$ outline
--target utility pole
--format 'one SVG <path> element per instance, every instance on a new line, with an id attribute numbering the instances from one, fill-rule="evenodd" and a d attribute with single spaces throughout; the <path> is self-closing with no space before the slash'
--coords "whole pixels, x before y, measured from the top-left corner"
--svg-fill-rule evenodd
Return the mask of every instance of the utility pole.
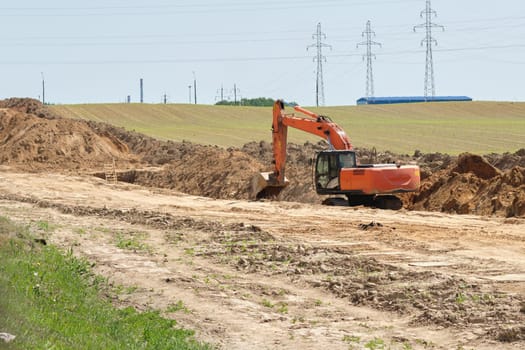
<path id="1" fill-rule="evenodd" d="M 307 51 L 310 47 L 314 47 L 317 49 L 317 53 L 313 60 L 313 61 L 317 63 L 316 76 L 316 84 L 315 88 L 316 94 L 316 106 L 324 106 L 325 102 L 324 89 L 323 72 L 322 64 L 324 60 L 326 63 L 326 57 L 322 53 L 322 48 L 327 47 L 331 49 L 330 45 L 323 43 L 323 39 L 326 39 L 326 35 L 322 32 L 321 27 L 321 23 L 317 23 L 317 31 L 311 37 L 317 41 L 313 44 L 308 46 Z"/>
<path id="2" fill-rule="evenodd" d="M 234 87 L 232 91 L 234 95 L 234 105 L 237 105 L 237 93 L 240 93 L 240 91 L 237 87 L 235 83 L 234 86 Z"/>
<path id="3" fill-rule="evenodd" d="M 366 24 L 366 28 L 364 32 L 362 32 L 362 36 L 366 38 L 366 41 L 357 44 L 358 48 L 361 44 L 366 46 L 366 54 L 363 55 L 363 61 L 366 57 L 367 65 L 366 92 L 366 97 L 374 97 L 374 85 L 372 63 L 372 59 L 376 57 L 372 52 L 372 46 L 375 45 L 381 47 L 381 44 L 372 40 L 373 37 L 375 37 L 375 32 L 371 30 L 371 23 L 369 19 Z"/>
<path id="4" fill-rule="evenodd" d="M 431 0 L 426 0 L 426 6 L 425 10 L 421 11 L 420 17 L 426 19 L 425 23 L 413 27 L 415 33 L 417 28 L 425 28 L 426 32 L 426 37 L 420 42 L 422 47 L 424 42 L 426 46 L 426 66 L 425 71 L 424 94 L 425 98 L 429 96 L 435 97 L 434 66 L 433 68 L 432 46 L 433 43 L 437 45 L 437 40 L 432 37 L 432 28 L 442 28 L 443 32 L 445 30 L 444 26 L 436 24 L 432 22 L 432 17 L 437 17 L 437 12 L 431 9 Z"/>
<path id="5" fill-rule="evenodd" d="M 191 104 L 192 89 L 192 85 L 188 85 L 189 93 L 189 104 Z"/>
<path id="6" fill-rule="evenodd" d="M 193 74 L 194 82 L 193 80 L 194 86 L 194 103 L 197 104 L 197 89 L 196 76 L 194 71 L 193 70 Z"/>
<path id="7" fill-rule="evenodd" d="M 222 83 L 220 89 L 217 89 L 217 94 L 215 98 L 215 100 L 221 102 L 221 101 L 225 101 L 224 90 Z M 226 96 L 226 99 L 229 99 L 229 96 Z"/>
<path id="8" fill-rule="evenodd" d="M 143 78 L 140 78 L 140 103 L 143 103 Z"/>
<path id="9" fill-rule="evenodd" d="M 46 105 L 45 104 L 45 81 L 43 72 L 41 72 L 42 82 L 42 104 Z"/>

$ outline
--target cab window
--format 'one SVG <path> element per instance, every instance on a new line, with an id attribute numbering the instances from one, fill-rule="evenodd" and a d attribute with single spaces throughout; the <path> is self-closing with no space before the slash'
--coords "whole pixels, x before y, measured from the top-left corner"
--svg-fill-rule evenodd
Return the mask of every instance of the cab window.
<path id="1" fill-rule="evenodd" d="M 339 163 L 341 168 L 352 168 L 356 167 L 355 154 L 356 153 L 341 153 L 343 154 L 339 154 Z"/>

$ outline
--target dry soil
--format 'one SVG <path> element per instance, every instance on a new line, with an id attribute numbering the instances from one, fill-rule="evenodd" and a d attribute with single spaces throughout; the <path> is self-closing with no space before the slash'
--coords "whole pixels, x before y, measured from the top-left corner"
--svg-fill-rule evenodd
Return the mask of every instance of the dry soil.
<path id="1" fill-rule="evenodd" d="M 196 329 L 196 337 L 225 349 L 359 349 L 364 348 L 419 349 L 517 349 L 525 347 L 525 175 L 523 150 L 511 154 L 482 156 L 466 154 L 456 157 L 438 154 L 393 155 L 358 149 L 361 162 L 417 161 L 422 168 L 423 181 L 421 191 L 403 198 L 406 207 L 398 212 L 359 207 L 323 207 L 310 185 L 310 165 L 313 153 L 324 144 L 290 145 L 288 175 L 293 181 L 279 201 L 252 201 L 249 197 L 249 180 L 254 172 L 268 169 L 271 162 L 271 145 L 256 141 L 239 149 L 224 149 L 187 143 L 163 142 L 104 124 L 64 119 L 52 115 L 34 100 L 11 99 L 0 102 L 0 214 L 28 225 L 36 236 L 92 261 L 95 271 L 107 277 L 120 292 L 113 296 L 116 305 L 161 310 L 165 316 L 175 318 L 181 326 Z M 114 161 L 119 171 L 119 183 L 105 182 L 103 166 Z"/>

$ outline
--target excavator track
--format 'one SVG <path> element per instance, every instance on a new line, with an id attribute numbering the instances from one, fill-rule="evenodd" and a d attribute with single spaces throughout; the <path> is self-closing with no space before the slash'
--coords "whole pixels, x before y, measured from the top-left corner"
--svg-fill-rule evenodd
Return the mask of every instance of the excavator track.
<path id="1" fill-rule="evenodd" d="M 380 209 L 399 210 L 403 207 L 403 204 L 401 200 L 397 197 L 393 195 L 380 195 L 382 196 L 377 196 L 374 198 L 374 202 L 373 206 Z"/>
<path id="2" fill-rule="evenodd" d="M 403 207 L 402 201 L 397 197 L 393 195 L 349 195 L 348 198 L 348 206 L 361 206 L 372 207 L 380 209 L 399 210 Z"/>

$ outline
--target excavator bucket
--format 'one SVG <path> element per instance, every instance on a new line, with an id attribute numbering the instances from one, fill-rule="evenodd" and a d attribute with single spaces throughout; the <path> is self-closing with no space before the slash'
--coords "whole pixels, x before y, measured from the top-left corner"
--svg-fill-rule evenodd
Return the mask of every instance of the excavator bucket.
<path id="1" fill-rule="evenodd" d="M 284 183 L 280 184 L 276 181 L 273 172 L 262 172 L 254 175 L 252 179 L 251 184 L 252 189 L 251 196 L 254 199 L 270 198 L 274 198 L 278 196 L 284 188 L 288 185 L 289 181 L 285 178 Z"/>

